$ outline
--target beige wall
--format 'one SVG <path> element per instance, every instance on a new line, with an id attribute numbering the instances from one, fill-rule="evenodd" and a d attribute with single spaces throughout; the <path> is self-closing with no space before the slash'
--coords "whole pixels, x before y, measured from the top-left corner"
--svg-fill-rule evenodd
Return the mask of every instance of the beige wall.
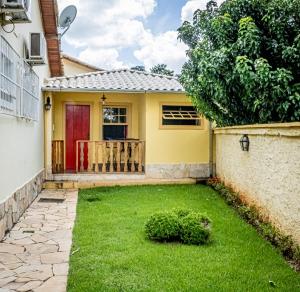
<path id="1" fill-rule="evenodd" d="M 216 139 L 216 168 L 217 176 L 221 178 L 226 184 L 231 185 L 249 202 L 261 207 L 263 212 L 279 227 L 288 234 L 291 234 L 300 244 L 300 122 L 296 123 L 250 126 L 215 129 Z M 249 152 L 243 152 L 240 147 L 239 140 L 243 134 L 249 134 L 250 148 Z"/>
<path id="2" fill-rule="evenodd" d="M 1 139 L 0 148 L 0 202 L 4 201 L 18 189 L 24 185 L 39 173 L 44 167 L 44 163 L 43 140 L 44 142 L 43 106 L 44 102 L 41 94 L 39 109 L 39 122 L 28 121 L 14 117 L 5 116 L 0 114 L 0 135 Z M 29 32 L 41 32 L 43 31 L 38 1 L 32 1 L 32 23 L 26 24 L 16 24 L 14 32 L 9 34 L 0 29 L 0 35 L 4 37 L 11 45 L 16 50 L 19 55 L 23 57 L 23 42 L 29 40 Z M 49 77 L 49 68 L 46 64 L 38 67 L 34 67 L 35 72 L 38 74 L 41 85 L 44 81 L 44 78 Z"/>
<path id="3" fill-rule="evenodd" d="M 71 76 L 73 75 L 87 73 L 95 71 L 89 67 L 79 64 L 63 57 L 62 59 L 64 70 L 64 75 L 67 76 Z"/>

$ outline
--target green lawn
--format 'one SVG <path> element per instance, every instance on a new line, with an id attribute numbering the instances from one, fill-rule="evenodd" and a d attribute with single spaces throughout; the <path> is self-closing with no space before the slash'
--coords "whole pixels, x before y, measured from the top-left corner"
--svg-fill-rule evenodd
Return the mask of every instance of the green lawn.
<path id="1" fill-rule="evenodd" d="M 240 219 L 232 208 L 227 206 L 214 190 L 208 187 L 199 185 L 183 186 L 146 186 L 103 188 L 80 191 L 77 212 L 77 219 L 74 230 L 74 242 L 73 251 L 78 250 L 71 257 L 68 287 L 68 291 L 184 291 L 300 291 L 300 276 L 292 270 L 276 250 L 267 242 L 258 236 L 255 230 Z M 144 230 L 144 223 L 152 213 L 173 208 L 189 208 L 206 214 L 213 220 L 213 243 L 207 246 L 188 246 L 175 243 L 169 244 L 154 243 L 145 239 Z M 275 289 L 270 285 L 269 280 L 275 283 Z"/>

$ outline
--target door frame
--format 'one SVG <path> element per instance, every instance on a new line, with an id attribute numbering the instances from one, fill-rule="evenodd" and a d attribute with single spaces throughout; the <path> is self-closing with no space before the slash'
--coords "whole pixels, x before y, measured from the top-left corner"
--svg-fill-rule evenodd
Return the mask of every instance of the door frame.
<path id="1" fill-rule="evenodd" d="M 85 105 L 90 106 L 90 140 L 92 140 L 93 134 L 92 132 L 93 128 L 93 118 L 92 120 L 93 114 L 93 103 L 91 102 L 73 102 L 65 101 L 67 102 L 63 102 L 63 124 L 62 124 L 64 144 L 64 172 L 66 169 L 66 143 L 67 145 L 66 136 L 66 106 L 69 105 Z"/>

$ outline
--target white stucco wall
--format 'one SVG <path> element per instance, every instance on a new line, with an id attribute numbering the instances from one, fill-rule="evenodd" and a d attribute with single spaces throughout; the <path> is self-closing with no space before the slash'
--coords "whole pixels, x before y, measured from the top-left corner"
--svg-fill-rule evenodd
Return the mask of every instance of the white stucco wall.
<path id="1" fill-rule="evenodd" d="M 0 114 L 0 203 L 4 201 L 16 191 L 43 170 L 44 166 L 44 136 L 43 105 L 44 103 L 41 92 L 40 98 L 39 111 L 39 122 L 27 121 L 13 117 L 6 116 Z M 0 26 L 0 35 L 4 37 L 17 52 L 23 58 L 23 45 L 24 39 L 29 40 L 29 32 L 42 32 L 43 30 L 41 17 L 38 0 L 32 0 L 32 23 L 28 24 L 16 24 L 15 31 L 9 34 L 4 32 Z M 49 77 L 49 65 L 35 66 L 34 69 L 39 76 L 40 84 L 44 83 L 44 78 Z"/>
<path id="2" fill-rule="evenodd" d="M 227 185 L 231 185 L 235 190 L 239 191 L 244 200 L 261 208 L 262 212 L 269 217 L 271 221 L 287 234 L 292 235 L 295 240 L 300 244 L 300 123 L 295 123 L 251 126 L 215 129 L 216 137 L 216 173 Z M 243 134 L 248 134 L 250 142 L 250 148 L 249 152 L 242 151 L 240 147 L 239 140 Z"/>

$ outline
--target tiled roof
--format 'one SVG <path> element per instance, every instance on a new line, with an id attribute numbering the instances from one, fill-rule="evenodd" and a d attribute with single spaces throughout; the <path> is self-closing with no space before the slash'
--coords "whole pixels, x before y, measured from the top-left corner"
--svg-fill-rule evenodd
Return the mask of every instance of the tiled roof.
<path id="1" fill-rule="evenodd" d="M 148 91 L 161 92 L 184 92 L 184 89 L 175 77 L 168 76 L 126 69 L 119 69 L 121 70 L 116 70 L 100 72 L 96 72 L 74 75 L 76 76 L 71 76 L 51 78 L 47 80 L 43 89 L 45 91 L 97 91 L 142 92 Z"/>

